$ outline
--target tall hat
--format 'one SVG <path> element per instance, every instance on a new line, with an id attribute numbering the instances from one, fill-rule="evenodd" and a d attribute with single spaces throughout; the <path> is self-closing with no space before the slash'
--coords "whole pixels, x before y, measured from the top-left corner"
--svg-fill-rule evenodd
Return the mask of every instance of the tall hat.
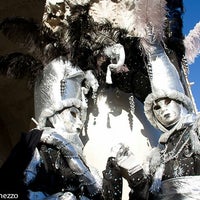
<path id="1" fill-rule="evenodd" d="M 177 70 L 168 57 L 164 50 L 164 49 L 160 43 L 155 41 L 151 43 L 143 40 L 142 44 L 147 54 L 149 61 L 150 67 L 149 72 L 150 70 L 150 79 L 152 91 L 152 93 L 147 96 L 144 103 L 144 108 L 145 114 L 148 119 L 152 125 L 156 128 L 158 128 L 158 125 L 153 113 L 153 104 L 156 100 L 168 97 L 169 98 L 179 102 L 186 108 L 189 113 L 193 111 L 192 101 L 190 99 L 185 93 L 183 86 L 181 82 L 180 77 Z"/>
<path id="2" fill-rule="evenodd" d="M 81 109 L 82 119 L 84 122 L 86 113 L 87 106 L 83 97 L 82 82 L 85 77 L 85 73 L 77 67 L 72 66 L 71 62 L 67 61 L 62 57 L 58 57 L 52 61 L 45 67 L 41 76 L 37 78 L 35 85 L 34 97 L 35 109 L 35 118 L 38 124 L 38 127 L 41 128 L 45 127 L 46 122 L 47 118 L 53 116 L 56 112 L 60 111 L 65 108 L 74 106 Z"/>
<path id="3" fill-rule="evenodd" d="M 158 128 L 155 119 L 154 119 L 152 107 L 155 100 L 166 97 L 176 100 L 182 103 L 189 112 L 192 111 L 192 104 L 190 100 L 186 95 L 183 87 L 178 73 L 175 67 L 170 60 L 166 54 L 162 45 L 163 39 L 166 35 L 165 33 L 167 22 L 166 24 L 166 19 L 169 13 L 167 13 L 169 9 L 165 9 L 169 6 L 169 2 L 165 0 L 159 0 L 161 1 L 153 0 L 152 1 L 146 0 L 142 0 L 138 1 L 135 1 L 135 6 L 134 11 L 135 15 L 135 34 L 141 38 L 141 45 L 144 51 L 147 56 L 148 62 L 148 71 L 151 85 L 152 93 L 147 96 L 144 103 L 144 108 L 146 116 L 154 127 Z"/>

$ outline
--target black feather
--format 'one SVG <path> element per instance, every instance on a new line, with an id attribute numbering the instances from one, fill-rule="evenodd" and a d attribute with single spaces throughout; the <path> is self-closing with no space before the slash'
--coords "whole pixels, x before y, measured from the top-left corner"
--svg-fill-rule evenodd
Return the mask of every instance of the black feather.
<path id="1" fill-rule="evenodd" d="M 0 31 L 9 39 L 13 42 L 16 43 L 25 49 L 26 53 L 27 52 L 36 59 L 41 61 L 44 64 L 48 63 L 55 58 L 62 55 L 66 55 L 67 53 L 67 49 L 61 44 L 60 39 L 57 34 L 53 33 L 52 30 L 42 25 L 37 23 L 32 19 L 26 19 L 22 17 L 9 17 L 11 18 L 6 18 L 1 21 L 0 26 Z"/>
<path id="2" fill-rule="evenodd" d="M 31 19 L 27 19 L 20 17 L 10 17 L 2 20 L 0 24 L 0 29 L 3 34 L 9 39 L 14 42 L 18 43 L 25 46 L 32 46 L 36 44 L 38 40 L 40 31 L 40 28 L 37 23 L 36 23 Z"/>
<path id="3" fill-rule="evenodd" d="M 31 56 L 27 54 L 18 53 L 17 51 L 17 53 L 13 53 L 3 56 L 0 57 L 0 74 L 11 78 L 20 79 L 26 77 L 28 78 L 28 85 L 31 89 L 33 87 L 35 80 L 35 79 L 42 70 L 43 68 L 43 66 L 41 62 L 35 59 Z"/>

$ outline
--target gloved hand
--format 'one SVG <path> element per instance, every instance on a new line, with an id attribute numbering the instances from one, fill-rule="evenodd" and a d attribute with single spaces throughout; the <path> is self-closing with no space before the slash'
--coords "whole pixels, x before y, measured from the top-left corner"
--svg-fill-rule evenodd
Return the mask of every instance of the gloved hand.
<path id="1" fill-rule="evenodd" d="M 118 143 L 118 144 L 112 147 L 111 152 L 111 157 L 115 157 L 116 159 L 116 161 L 119 166 L 127 171 L 129 175 L 131 175 L 136 172 L 142 169 L 142 168 L 132 152 L 130 151 L 129 147 L 122 143 Z"/>
<path id="2" fill-rule="evenodd" d="M 76 196 L 75 196 L 70 192 L 64 192 L 66 193 L 58 192 L 60 193 L 56 193 L 50 196 L 49 196 L 43 200 L 77 200 Z"/>

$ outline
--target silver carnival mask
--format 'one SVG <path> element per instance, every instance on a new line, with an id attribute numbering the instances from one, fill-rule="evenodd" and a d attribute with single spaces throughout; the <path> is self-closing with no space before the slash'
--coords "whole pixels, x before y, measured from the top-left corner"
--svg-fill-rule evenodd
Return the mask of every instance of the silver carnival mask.
<path id="1" fill-rule="evenodd" d="M 56 113 L 54 116 L 48 118 L 54 127 L 58 129 L 62 129 L 64 131 L 68 133 L 80 133 L 80 132 L 83 127 L 83 122 L 81 120 L 81 114 L 80 110 L 75 107 L 69 107 L 71 108 L 66 108 L 60 112 Z"/>
<path id="2" fill-rule="evenodd" d="M 166 127 L 168 127 L 175 124 L 180 118 L 181 114 L 181 104 L 169 98 L 164 98 L 156 101 L 153 106 L 153 112 L 157 120 Z"/>

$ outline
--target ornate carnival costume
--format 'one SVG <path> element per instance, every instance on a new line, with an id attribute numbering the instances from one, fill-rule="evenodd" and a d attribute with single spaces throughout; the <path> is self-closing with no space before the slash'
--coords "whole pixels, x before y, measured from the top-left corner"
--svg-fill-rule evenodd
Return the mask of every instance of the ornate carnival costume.
<path id="1" fill-rule="evenodd" d="M 84 163 L 84 158 L 81 153 L 84 144 L 84 154 L 88 163 L 101 171 L 105 168 L 110 147 L 119 142 L 126 142 L 137 154 L 137 158 L 143 160 L 144 155 L 156 144 L 157 136 L 152 134 L 155 130 L 146 121 L 143 115 L 143 102 L 150 91 L 150 82 L 145 64 L 146 58 L 139 47 L 139 38 L 143 36 L 143 20 L 149 19 L 157 22 L 156 33 L 158 37 L 163 23 L 165 1 L 134 1 L 130 0 L 122 1 L 112 1 L 102 0 L 98 1 L 80 0 L 52 1 L 48 0 L 46 6 L 42 27 L 24 19 L 8 19 L 1 23 L 1 27 L 5 33 L 12 38 L 12 26 L 16 21 L 20 30 L 27 36 L 16 38 L 27 47 L 31 55 L 42 63 L 44 70 L 43 78 L 38 77 L 35 90 L 36 118 L 39 128 L 44 130 L 35 143 L 35 147 L 41 139 L 42 145 L 38 146 L 45 162 L 45 170 L 50 171 L 59 178 L 53 183 L 50 181 L 43 184 L 44 188 L 39 189 L 41 178 L 45 173 L 34 174 L 37 165 L 41 164 L 36 150 L 33 159 L 26 170 L 27 185 L 31 188 L 30 195 L 41 195 L 45 197 L 64 189 L 51 198 L 64 197 L 68 198 L 99 199 L 99 186 L 97 181 Z M 168 0 L 168 25 L 166 41 L 170 49 L 172 59 L 179 57 L 177 62 L 180 62 L 180 55 L 173 55 L 178 52 L 182 52 L 182 48 L 176 49 L 182 45 L 171 45 L 177 42 L 175 26 L 181 1 L 176 1 Z M 79 139 L 79 130 L 83 128 L 81 122 L 74 130 L 72 125 L 66 130 L 66 125 L 73 121 L 74 117 L 81 114 L 84 125 L 83 133 L 84 143 Z M 119 181 L 116 194 L 111 199 L 121 199 L 122 180 L 121 176 L 116 169 L 116 176 L 118 180 L 108 174 L 104 176 L 105 180 L 111 178 L 114 182 Z M 67 109 L 71 117 L 66 122 L 62 115 Z M 88 115 L 85 119 L 86 106 L 85 101 L 85 94 L 88 98 Z M 110 183 L 104 193 L 108 191 L 115 185 Z M 35 59 L 28 57 L 36 67 Z M 90 87 L 92 87 L 94 94 L 90 95 Z M 46 192 L 49 187 L 53 191 Z M 147 9 L 151 14 L 146 15 Z M 73 174 L 67 172 L 69 168 Z M 17 55 L 12 55 L 10 60 Z M 105 200 L 110 198 L 105 195 Z M 131 172 L 137 172 L 137 168 Z M 141 12 L 146 16 L 142 17 Z M 46 125 L 51 126 L 46 129 Z M 62 110 L 66 107 L 71 108 Z M 93 75 L 97 78 L 97 82 Z"/>
<path id="2" fill-rule="evenodd" d="M 112 149 L 112 154 L 107 163 L 107 169 L 103 172 L 106 179 L 104 189 L 108 199 L 112 199 L 112 195 L 117 194 L 116 199 L 121 199 L 119 189 L 111 187 L 108 182 L 112 182 L 114 177 L 116 178 L 122 176 L 126 178 L 131 189 L 129 196 L 130 199 L 154 199 L 165 200 L 176 199 L 187 200 L 198 199 L 200 194 L 199 184 L 200 176 L 200 172 L 199 168 L 200 162 L 200 154 L 199 127 L 200 125 L 199 116 L 195 114 L 191 99 L 186 94 L 181 81 L 180 76 L 175 66 L 170 60 L 164 49 L 164 45 L 159 40 L 154 33 L 151 24 L 147 24 L 147 33 L 145 38 L 141 39 L 141 43 L 148 58 L 150 69 L 150 77 L 152 93 L 147 96 L 144 103 L 144 107 L 146 116 L 152 125 L 163 132 L 159 139 L 159 144 L 157 148 L 153 148 L 150 154 L 147 158 L 147 161 L 142 164 L 138 162 L 134 154 L 130 151 L 129 147 L 120 144 L 116 149 Z"/>
<path id="3" fill-rule="evenodd" d="M 38 76 L 35 85 L 35 111 L 37 124 L 37 128 L 30 131 L 31 139 L 27 144 L 27 149 L 24 151 L 30 151 L 30 155 L 23 157 L 30 161 L 29 165 L 24 171 L 24 185 L 23 182 L 23 175 L 21 174 L 21 178 L 17 181 L 21 182 L 23 190 L 19 188 L 18 192 L 23 198 L 34 199 L 34 198 L 41 199 L 49 198 L 48 199 L 62 198 L 71 199 L 94 199 L 92 198 L 98 199 L 101 195 L 101 184 L 94 178 L 84 160 L 82 153 L 83 145 L 79 136 L 85 120 L 87 105 L 85 101 L 85 92 L 87 92 L 82 85 L 83 79 L 90 85 L 91 81 L 95 82 L 94 76 L 89 72 L 85 73 L 77 67 L 73 67 L 70 62 L 61 57 L 58 57 L 50 62 L 45 68 L 42 74 Z M 16 187 L 11 184 L 10 187 L 5 184 L 5 190 L 8 191 Z M 4 164 L 2 168 L 2 175 L 7 166 L 9 168 L 9 161 Z M 12 153 L 17 155 L 16 148 Z M 24 136 L 25 138 L 30 137 L 25 135 Z M 20 171 L 26 166 L 24 165 Z M 3 189 L 4 185 L 0 188 Z"/>
<path id="4" fill-rule="evenodd" d="M 150 48 L 147 52 L 152 69 L 152 77 L 151 81 L 152 87 L 152 93 L 147 96 L 144 106 L 146 116 L 153 126 L 159 129 L 163 132 L 159 140 L 161 146 L 157 153 L 158 157 L 157 163 L 153 158 L 155 152 L 149 157 L 149 170 L 150 174 L 154 174 L 154 179 L 150 190 L 153 194 L 153 199 L 198 199 L 200 192 L 199 187 L 200 173 L 199 169 L 200 159 L 199 125 L 199 116 L 195 114 L 191 99 L 186 95 L 177 71 L 174 65 L 169 61 L 167 56 L 162 50 L 160 44 L 153 43 L 149 44 L 146 50 Z M 156 102 L 165 101 L 165 105 L 169 105 L 169 108 L 174 103 L 176 107 L 165 109 L 165 108 L 161 111 L 162 107 L 156 107 Z M 168 118 L 168 113 L 170 109 L 175 113 L 177 108 L 178 115 L 174 116 L 174 120 L 169 123 L 167 122 Z M 161 76 L 160 71 L 164 72 L 165 77 Z M 162 86 L 158 84 L 162 79 L 163 83 Z M 155 51 L 151 49 L 152 47 L 155 48 Z M 157 109 L 160 110 L 157 114 Z"/>

